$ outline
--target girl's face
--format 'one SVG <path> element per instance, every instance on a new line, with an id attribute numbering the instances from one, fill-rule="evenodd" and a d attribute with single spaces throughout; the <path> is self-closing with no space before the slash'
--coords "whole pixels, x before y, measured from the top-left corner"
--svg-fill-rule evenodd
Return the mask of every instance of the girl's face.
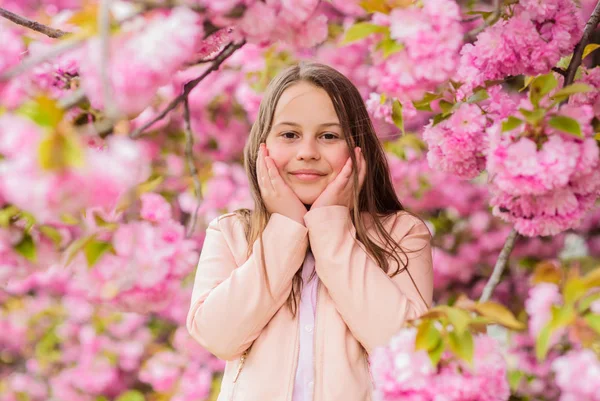
<path id="1" fill-rule="evenodd" d="M 331 99 L 325 90 L 305 82 L 299 82 L 286 89 L 282 94 L 277 104 L 274 114 L 272 128 L 267 137 L 266 144 L 269 155 L 274 161 L 282 178 L 305 205 L 311 205 L 340 171 L 349 157 L 349 151 Z"/>

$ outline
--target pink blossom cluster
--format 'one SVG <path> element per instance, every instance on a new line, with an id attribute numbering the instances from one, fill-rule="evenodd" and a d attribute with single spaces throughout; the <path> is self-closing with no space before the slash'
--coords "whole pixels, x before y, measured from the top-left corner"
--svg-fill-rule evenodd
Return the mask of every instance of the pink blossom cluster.
<path id="1" fill-rule="evenodd" d="M 491 179 L 490 190 L 493 195 L 491 202 L 495 214 L 512 223 L 520 233 L 528 236 L 545 235 L 554 235 L 569 228 L 576 227 L 586 212 L 591 209 L 600 192 L 600 150 L 592 136 L 591 120 L 594 116 L 591 107 L 586 105 L 578 107 L 571 105 L 561 107 L 559 114 L 575 119 L 580 125 L 583 137 L 579 138 L 559 131 L 549 126 L 545 126 L 545 132 L 541 138 L 531 138 L 526 134 L 529 127 L 525 124 L 514 132 L 502 133 L 498 124 L 489 129 L 490 147 L 487 162 L 487 169 Z"/>
<path id="2" fill-rule="evenodd" d="M 154 332 L 149 326 L 151 316 L 142 314 L 116 311 L 112 307 L 100 304 L 91 303 L 85 298 L 62 292 L 68 290 L 64 281 L 60 292 L 50 295 L 50 287 L 39 287 L 36 296 L 27 295 L 13 300 L 8 308 L 0 309 L 0 345 L 6 358 L 23 358 L 27 362 L 18 370 L 1 371 L 3 387 L 0 401 L 11 401 L 26 398 L 32 401 L 59 399 L 66 401 L 94 400 L 100 397 L 115 398 L 133 387 L 142 383 L 149 384 L 157 393 L 170 386 L 172 398 L 181 401 L 188 401 L 205 398 L 210 391 L 213 373 L 222 370 L 224 364 L 198 345 L 189 335 L 184 326 L 176 328 L 167 341 L 159 338 L 169 326 L 168 322 L 161 322 L 160 331 Z M 174 367 L 173 360 L 167 355 L 176 355 L 178 364 Z M 41 344 L 56 344 L 47 349 Z"/>
<path id="3" fill-rule="evenodd" d="M 39 13 L 50 15 L 55 15 L 64 10 L 72 10 L 81 7 L 81 2 L 78 0 L 46 0 L 42 1 L 38 0 L 3 0 L 1 4 L 3 8 L 22 15 L 34 16 Z"/>
<path id="4" fill-rule="evenodd" d="M 213 176 L 206 183 L 205 190 L 205 195 L 198 211 L 203 217 L 206 222 L 211 220 L 226 212 L 230 212 L 240 208 L 246 208 L 253 209 L 254 204 L 250 194 L 248 179 L 244 169 L 240 164 L 228 164 L 220 162 L 214 162 L 212 167 L 213 169 Z M 182 210 L 192 214 L 197 204 L 192 195 L 186 192 L 180 195 L 179 200 Z"/>
<path id="5" fill-rule="evenodd" d="M 508 400 L 510 393 L 506 372 L 506 364 L 497 341 L 486 335 L 479 335 L 474 338 L 474 347 L 473 368 L 469 367 L 465 362 L 452 358 L 448 351 L 445 352 L 438 367 L 434 369 L 426 351 L 415 351 L 416 328 L 403 330 L 394 337 L 387 346 L 376 348 L 371 357 L 371 367 L 375 384 L 375 398 L 379 401 L 430 401 L 439 400 L 442 394 L 445 401 L 495 401 Z"/>
<path id="6" fill-rule="evenodd" d="M 69 266 L 74 271 L 73 286 L 69 289 L 96 302 L 107 302 L 118 306 L 123 310 L 139 312 L 157 311 L 162 310 L 174 294 L 181 290 L 181 280 L 194 269 L 198 254 L 196 242 L 185 237 L 184 226 L 170 218 L 169 204 L 163 199 L 145 197 L 142 208 L 142 215 L 150 221 L 138 221 L 119 225 L 109 240 L 114 252 L 105 252 L 93 266 L 88 266 L 82 255 L 78 255 Z M 153 212 L 148 211 L 148 206 L 155 207 Z"/>
<path id="7" fill-rule="evenodd" d="M 540 333 L 541 331 L 550 320 L 552 315 L 552 305 L 560 305 L 562 302 L 562 298 L 558 286 L 552 283 L 540 283 L 530 288 L 529 295 L 525 303 L 525 308 L 529 316 L 529 333 L 532 338 L 536 338 Z"/>
<path id="8" fill-rule="evenodd" d="M 209 156 L 211 160 L 224 161 L 236 160 L 242 153 L 245 140 L 248 134 L 250 127 L 244 115 L 240 113 L 242 107 L 237 103 L 237 99 L 245 94 L 239 92 L 239 85 L 244 77 L 236 71 L 224 71 L 210 80 L 201 82 L 189 95 L 189 104 L 191 124 L 191 129 L 195 137 L 195 152 Z M 191 72 L 176 78 L 183 81 L 187 76 L 191 76 Z M 252 95 L 248 95 L 244 100 Z"/>
<path id="9" fill-rule="evenodd" d="M 454 174 L 459 177 L 468 179 L 476 177 L 484 168 L 486 163 L 485 152 L 488 146 L 486 136 L 484 132 L 488 124 L 487 118 L 477 105 L 464 103 L 447 119 L 435 125 L 433 121 L 428 124 L 423 132 L 423 139 L 427 142 L 429 149 L 427 158 L 431 167 Z"/>
<path id="10" fill-rule="evenodd" d="M 390 153 L 386 154 L 392 180 L 400 199 L 407 208 L 418 213 L 431 213 L 441 209 L 448 209 L 462 217 L 466 217 L 475 210 L 480 210 L 486 207 L 488 199 L 488 193 L 486 187 L 479 185 L 475 185 L 460 179 L 453 175 L 430 168 L 424 153 L 420 153 L 409 147 L 404 147 L 404 159 Z"/>
<path id="11" fill-rule="evenodd" d="M 96 206 L 114 208 L 116 203 L 125 191 L 147 179 L 150 173 L 148 161 L 142 144 L 123 137 L 110 137 L 103 148 L 98 149 L 82 146 L 75 137 L 71 138 L 83 158 L 82 165 L 58 170 L 44 170 L 40 164 L 38 154 L 41 142 L 48 133 L 28 119 L 11 114 L 0 115 L 0 153 L 5 157 L 0 162 L 0 198 L 32 214 L 40 223 L 53 221 L 64 213 L 75 214 L 88 207 Z"/>
<path id="12" fill-rule="evenodd" d="M 427 157 L 430 166 L 442 171 L 453 174 L 464 179 L 470 179 L 476 177 L 485 167 L 488 148 L 488 136 L 485 130 L 496 121 L 500 121 L 515 112 L 517 108 L 517 101 L 502 89 L 500 85 L 496 85 L 487 89 L 489 98 L 477 104 L 465 102 L 459 104 L 457 109 L 447 119 L 435 124 L 433 118 L 423 130 L 423 138 L 427 143 L 429 150 Z"/>
<path id="13" fill-rule="evenodd" d="M 157 89 L 171 82 L 175 73 L 183 67 L 194 56 L 198 57 L 194 53 L 203 35 L 202 22 L 198 14 L 187 8 L 179 7 L 172 9 L 169 14 L 156 16 L 140 28 L 125 32 L 110 39 L 110 63 L 107 74 L 110 80 L 110 89 L 116 106 L 121 113 L 130 116 L 136 115 L 149 105 Z M 80 71 L 83 87 L 93 106 L 99 108 L 105 107 L 101 71 L 102 50 L 99 38 L 92 39 L 80 55 Z M 165 45 L 166 37 L 169 44 Z"/>
<path id="14" fill-rule="evenodd" d="M 535 338 L 533 338 L 527 333 L 511 333 L 510 340 L 510 346 L 506 353 L 508 366 L 509 371 L 515 374 L 522 374 L 521 378 L 513 391 L 513 395 L 520 396 L 527 399 L 552 400 L 557 400 L 560 394 L 560 391 L 555 380 L 552 370 L 552 362 L 559 356 L 558 352 L 551 350 L 545 359 L 540 362 L 532 351 L 535 349 Z"/>
<path id="15" fill-rule="evenodd" d="M 559 401 L 576 401 L 581 400 L 596 401 L 600 401 L 600 382 L 597 377 L 600 377 L 600 360 L 596 354 L 592 349 L 576 349 L 570 351 L 554 360 L 552 364 L 552 369 L 555 374 L 557 384 L 561 391 Z"/>
<path id="16" fill-rule="evenodd" d="M 461 90 L 466 91 L 482 84 L 487 80 L 502 79 L 507 76 L 515 76 L 523 74 L 536 75 L 549 72 L 562 57 L 572 52 L 575 46 L 581 38 L 584 22 L 573 0 L 524 0 L 513 6 L 513 14 L 510 18 L 502 19 L 479 34 L 474 44 L 466 44 L 461 50 L 460 68 L 458 70 L 458 80 L 466 84 Z"/>
<path id="17" fill-rule="evenodd" d="M 0 41 L 3 45 L 3 49 L 0 53 L 0 74 L 3 74 L 20 63 L 25 51 L 25 46 L 19 34 L 15 30 L 10 27 L 8 22 L 0 21 Z M 0 82 L 0 105 L 5 104 L 5 98 L 4 90 L 7 85 L 6 83 Z"/>
<path id="18" fill-rule="evenodd" d="M 581 78 L 576 81 L 589 85 L 592 89 L 591 91 L 582 93 L 577 93 L 569 97 L 569 104 L 576 106 L 588 105 L 591 106 L 596 117 L 600 116 L 600 67 L 589 69 L 582 67 L 581 70 Z"/>
<path id="19" fill-rule="evenodd" d="M 247 7 L 243 15 L 235 24 L 237 35 L 245 37 L 249 42 L 264 45 L 280 40 L 292 46 L 299 48 L 309 48 L 319 44 L 327 38 L 328 30 L 328 18 L 318 11 L 319 0 L 285 1 L 269 0 L 265 2 L 259 1 L 246 1 Z"/>
<path id="20" fill-rule="evenodd" d="M 369 72 L 369 82 L 376 91 L 401 99 L 418 100 L 428 91 L 433 91 L 441 84 L 445 82 L 455 74 L 459 59 L 459 51 L 462 44 L 463 33 L 460 21 L 460 8 L 454 0 L 426 0 L 410 7 L 393 9 L 389 16 L 375 13 L 373 22 L 390 27 L 391 39 L 404 46 L 403 50 L 392 54 L 385 58 L 377 52 L 373 53 L 373 66 Z"/>

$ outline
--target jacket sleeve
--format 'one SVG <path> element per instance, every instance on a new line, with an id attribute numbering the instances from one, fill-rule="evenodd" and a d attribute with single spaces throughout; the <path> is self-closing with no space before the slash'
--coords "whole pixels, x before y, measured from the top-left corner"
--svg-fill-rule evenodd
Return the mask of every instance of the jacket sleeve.
<path id="1" fill-rule="evenodd" d="M 292 278 L 303 262 L 308 244 L 307 231 L 306 227 L 280 214 L 272 214 L 263 234 L 266 271 L 273 299 L 269 294 L 265 278 L 265 270 L 261 264 L 260 238 L 254 243 L 251 256 L 238 267 L 226 238 L 222 229 L 227 226 L 215 219 L 209 224 L 196 272 L 190 308 L 186 320 L 186 325 L 189 333 L 199 344 L 219 358 L 227 360 L 235 359 L 249 347 L 276 312 L 285 302 L 291 292 Z M 231 224 L 242 224 L 237 221 Z"/>
<path id="2" fill-rule="evenodd" d="M 407 267 L 414 280 L 414 285 L 406 270 L 392 277 L 388 276 L 367 253 L 362 243 L 355 239 L 355 231 L 348 208 L 343 206 L 328 206 L 309 211 L 304 218 L 308 230 L 311 249 L 315 259 L 315 268 L 320 279 L 328 291 L 338 311 L 355 337 L 369 353 L 376 347 L 385 345 L 401 328 L 406 320 L 418 317 L 427 310 L 432 301 L 433 283 L 432 258 L 430 241 L 431 237 L 428 227 L 418 219 L 404 212 L 400 212 L 393 217 L 390 233 L 393 237 L 407 253 L 408 261 Z M 424 303 L 416 289 L 416 284 L 427 303 Z M 390 269 L 396 269 L 396 263 L 392 260 Z"/>

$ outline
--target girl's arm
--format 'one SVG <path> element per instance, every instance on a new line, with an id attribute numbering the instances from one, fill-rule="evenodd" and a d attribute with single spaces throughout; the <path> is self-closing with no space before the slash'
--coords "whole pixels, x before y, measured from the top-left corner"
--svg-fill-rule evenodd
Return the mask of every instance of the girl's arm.
<path id="1" fill-rule="evenodd" d="M 391 234 L 407 252 L 408 259 L 408 268 L 415 282 L 414 285 L 406 270 L 390 278 L 368 254 L 361 243 L 355 239 L 355 229 L 350 218 L 349 209 L 344 206 L 326 206 L 309 211 L 304 217 L 312 250 L 316 261 L 316 271 L 322 282 L 326 287 L 340 314 L 353 334 L 369 353 L 376 347 L 385 345 L 401 328 L 407 319 L 416 318 L 426 311 L 432 300 L 433 284 L 432 257 L 430 242 L 430 234 L 426 226 L 416 218 L 401 211 L 384 224 Z M 425 304 L 415 289 L 416 284 L 427 303 Z M 393 260 L 389 269 L 396 270 L 396 264 Z M 416 252 L 408 252 L 410 250 L 421 250 Z"/>
<path id="2" fill-rule="evenodd" d="M 273 298 L 269 294 L 265 278 L 265 271 L 261 263 L 260 238 L 253 245 L 253 252 L 249 259 L 238 267 L 231 249 L 237 245 L 237 255 L 241 251 L 245 252 L 245 239 L 241 222 L 234 216 L 213 220 L 208 227 L 196 273 L 190 309 L 187 316 L 186 326 L 191 336 L 210 352 L 222 359 L 229 360 L 234 359 L 244 352 L 258 336 L 264 327 L 286 300 L 291 292 L 292 278 L 303 262 L 308 244 L 307 231 L 306 227 L 282 215 L 273 213 L 263 233 L 266 273 L 269 279 L 270 288 Z"/>

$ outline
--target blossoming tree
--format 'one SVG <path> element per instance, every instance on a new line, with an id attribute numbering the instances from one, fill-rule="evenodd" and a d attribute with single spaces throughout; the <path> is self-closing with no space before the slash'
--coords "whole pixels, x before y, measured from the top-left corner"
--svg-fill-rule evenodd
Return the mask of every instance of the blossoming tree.
<path id="1" fill-rule="evenodd" d="M 599 2 L 587 0 L 502 0 L 480 1 L 430 0 L 266 0 L 5 0 L 0 3 L 0 357 L 0 401 L 205 400 L 216 396 L 223 364 L 194 342 L 184 328 L 195 268 L 207 223 L 219 213 L 252 206 L 241 153 L 266 85 L 275 74 L 293 62 L 309 59 L 329 64 L 346 74 L 362 93 L 385 148 L 395 186 L 406 207 L 424 217 L 434 233 L 435 306 L 369 357 L 378 400 L 449 400 L 600 400 L 600 212 L 595 206 L 600 193 L 600 101 Z"/>

